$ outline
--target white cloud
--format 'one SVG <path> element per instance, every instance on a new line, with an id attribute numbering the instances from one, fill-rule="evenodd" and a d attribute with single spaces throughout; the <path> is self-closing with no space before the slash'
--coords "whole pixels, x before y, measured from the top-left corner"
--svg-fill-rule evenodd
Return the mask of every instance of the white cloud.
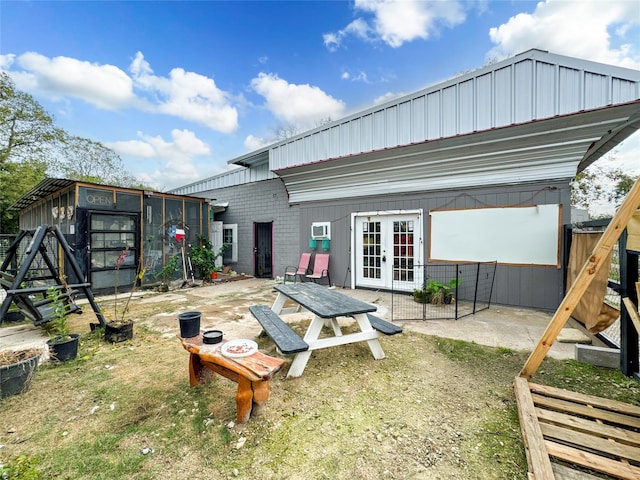
<path id="1" fill-rule="evenodd" d="M 150 93 L 152 97 L 157 99 L 152 108 L 153 110 L 202 124 L 212 129 L 225 133 L 230 133 L 236 130 L 238 126 L 238 116 L 236 108 L 230 104 L 229 95 L 217 87 L 214 80 L 205 76 L 179 68 L 172 69 L 168 77 L 161 77 L 153 75 L 153 71 L 141 52 L 138 52 L 130 67 L 135 86 Z"/>
<path id="2" fill-rule="evenodd" d="M 132 81 L 124 71 L 112 65 L 100 65 L 63 56 L 49 58 L 34 52 L 28 52 L 18 56 L 12 56 L 14 61 L 8 64 L 13 67 L 20 67 L 22 71 L 12 72 L 12 77 L 19 88 L 41 93 L 54 98 L 59 98 L 67 96 L 78 98 L 104 109 L 116 109 L 135 104 L 135 98 Z"/>
<path id="3" fill-rule="evenodd" d="M 370 83 L 368 78 L 366 72 L 362 71 L 357 72 L 354 76 L 350 73 L 345 71 L 341 75 L 341 79 L 346 80 L 363 82 L 364 83 Z"/>
<path id="4" fill-rule="evenodd" d="M 265 98 L 267 107 L 278 119 L 292 125 L 302 128 L 312 128 L 320 121 L 328 118 L 335 119 L 343 115 L 345 108 L 345 103 L 332 97 L 317 87 L 306 84 L 291 84 L 274 74 L 261 73 L 251 81 L 251 85 L 254 90 Z"/>
<path id="5" fill-rule="evenodd" d="M 171 140 L 167 141 L 160 136 L 154 136 L 146 135 L 142 132 L 138 132 L 139 139 L 106 143 L 104 144 L 123 157 L 147 160 L 156 160 L 161 162 L 162 167 L 149 172 L 148 164 L 143 162 L 140 171 L 134 172 L 135 177 L 145 184 L 161 190 L 189 183 L 203 177 L 203 170 L 196 165 L 196 157 L 204 157 L 211 154 L 211 150 L 208 144 L 199 139 L 192 131 L 175 129 L 171 133 Z"/>
<path id="6" fill-rule="evenodd" d="M 252 136 L 254 135 L 249 135 L 245 138 L 244 145 L 248 150 L 252 151 L 260 149 L 274 142 L 270 141 L 263 138 Z"/>
<path id="7" fill-rule="evenodd" d="M 374 105 L 379 105 L 395 99 L 400 97 L 404 95 L 404 93 L 397 93 L 387 92 L 387 93 L 374 99 Z"/>
<path id="8" fill-rule="evenodd" d="M 191 131 L 174 129 L 171 133 L 172 141 L 166 141 L 160 136 L 152 136 L 146 135 L 142 132 L 138 132 L 139 139 L 135 140 L 104 143 L 110 148 L 120 155 L 146 159 L 160 159 L 172 162 L 189 162 L 194 157 L 208 155 L 211 153 L 210 146 L 201 140 Z"/>
<path id="9" fill-rule="evenodd" d="M 401 47 L 404 43 L 419 39 L 426 39 L 436 33 L 441 26 L 452 27 L 465 21 L 465 13 L 461 3 L 457 1 L 391 0 L 355 0 L 354 9 L 366 15 L 372 15 L 371 24 L 364 19 L 359 17 L 341 30 L 323 35 L 324 44 L 330 51 L 334 51 L 341 47 L 345 38 L 352 36 L 367 41 L 379 40 L 394 48 Z"/>
<path id="10" fill-rule="evenodd" d="M 331 32 L 323 35 L 323 41 L 325 46 L 331 51 L 335 51 L 342 45 L 343 39 L 351 35 L 366 41 L 374 41 L 376 36 L 365 20 L 359 18 L 350 23 L 345 28 L 335 32 Z"/>
<path id="11" fill-rule="evenodd" d="M 33 94 L 41 94 L 57 101 L 76 98 L 101 108 L 113 110 L 125 108 L 136 108 L 147 112 L 164 114 L 190 121 L 224 133 L 234 132 L 238 127 L 238 112 L 231 102 L 230 95 L 217 87 L 213 79 L 179 68 L 172 69 L 167 77 L 156 76 L 141 52 L 137 53 L 129 67 L 130 75 L 114 65 L 102 65 L 62 56 L 50 58 L 34 52 L 29 52 L 18 56 L 10 54 L 0 56 L 0 68 L 8 72 L 18 87 Z"/>
<path id="12" fill-rule="evenodd" d="M 492 42 L 497 45 L 489 52 L 489 58 L 500 59 L 535 47 L 556 53 L 631 68 L 640 68 L 640 54 L 637 38 L 624 37 L 635 30 L 630 27 L 640 25 L 639 7 L 637 1 L 621 0 L 611 0 L 605 3 L 600 0 L 548 0 L 537 4 L 534 13 L 521 13 L 509 19 L 506 23 L 490 29 L 489 35 Z"/>
<path id="13" fill-rule="evenodd" d="M 5 70 L 7 69 L 14 63 L 15 59 L 15 55 L 13 54 L 9 54 L 1 55 L 0 53 L 0 70 Z"/>

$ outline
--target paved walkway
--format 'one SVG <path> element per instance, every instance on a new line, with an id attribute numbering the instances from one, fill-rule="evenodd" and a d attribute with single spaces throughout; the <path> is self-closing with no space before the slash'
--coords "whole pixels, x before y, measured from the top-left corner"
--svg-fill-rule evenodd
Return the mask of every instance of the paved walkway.
<path id="1" fill-rule="evenodd" d="M 456 320 L 417 320 L 396 322 L 408 330 L 430 335 L 474 342 L 481 345 L 510 348 L 516 350 L 534 350 L 552 318 L 554 313 L 495 305 L 476 314 Z M 249 278 L 245 280 L 163 293 L 151 292 L 135 292 L 146 302 L 172 301 L 178 307 L 188 305 L 188 310 L 195 310 L 204 305 L 210 307 L 218 300 L 225 302 L 229 294 L 240 293 L 239 298 L 243 298 L 242 294 L 261 290 L 267 301 L 271 292 L 269 288 L 275 281 Z M 47 339 L 39 328 L 29 324 L 7 327 L 4 323 L 0 329 L 0 350 L 15 350 L 27 347 L 44 347 Z M 603 346 L 598 340 L 586 332 L 577 321 L 570 320 L 548 353 L 550 357 L 561 359 L 575 358 L 575 343 L 587 343 Z M 223 323 L 217 318 L 215 328 L 220 328 L 232 336 L 256 336 L 260 330 L 259 325 L 248 312 L 248 306 L 257 302 L 255 296 L 250 294 L 235 307 L 237 313 L 234 318 Z M 378 306 L 378 316 L 391 321 L 391 293 L 378 291 L 343 289 L 337 288 L 343 293 Z M 170 336 L 177 334 L 178 323 L 173 312 L 156 316 L 144 322 L 151 327 L 156 327 Z"/>

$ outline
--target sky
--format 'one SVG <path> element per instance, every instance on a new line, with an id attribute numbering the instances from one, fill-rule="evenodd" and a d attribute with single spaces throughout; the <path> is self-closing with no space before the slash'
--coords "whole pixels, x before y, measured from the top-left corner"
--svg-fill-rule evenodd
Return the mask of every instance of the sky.
<path id="1" fill-rule="evenodd" d="M 278 132 L 301 132 L 361 110 L 533 48 L 629 68 L 640 69 L 640 3 L 636 0 L 587 0 L 505 1 L 477 0 L 233 1 L 1 1 L 0 6 L 0 70 L 7 72 L 20 90 L 30 93 L 54 118 L 55 124 L 71 134 L 101 142 L 119 154 L 127 170 L 147 185 L 161 192 L 236 168 L 226 162 L 278 140 Z M 640 131 L 598 162 L 640 175 Z"/>

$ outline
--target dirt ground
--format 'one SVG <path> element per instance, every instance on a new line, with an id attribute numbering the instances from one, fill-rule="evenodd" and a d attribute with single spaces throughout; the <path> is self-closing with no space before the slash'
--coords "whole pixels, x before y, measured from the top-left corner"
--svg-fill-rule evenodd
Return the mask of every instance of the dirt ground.
<path id="1" fill-rule="evenodd" d="M 103 419 L 89 415 L 70 432 L 68 437 L 114 428 L 118 407 L 112 411 L 107 406 L 123 404 L 111 396 L 126 394 L 113 392 L 98 404 L 91 391 L 124 383 L 132 393 L 137 388 L 162 388 L 162 397 L 153 394 L 145 400 L 144 411 L 154 412 L 154 463 L 144 464 L 144 478 L 221 478 L 316 478 L 363 479 L 392 478 L 456 479 L 521 478 L 524 468 L 517 420 L 513 419 L 514 409 L 510 383 L 527 356 L 498 352 L 502 355 L 488 371 L 477 361 L 464 366 L 440 353 L 436 337 L 451 338 L 517 350 L 533 350 L 553 314 L 498 306 L 459 320 L 404 321 L 405 335 L 381 338 L 387 359 L 374 361 L 365 345 L 356 344 L 314 352 L 301 379 L 286 379 L 287 365 L 272 381 L 272 393 L 264 412 L 246 424 L 234 426 L 233 386 L 221 381 L 216 388 L 193 392 L 185 387 L 186 371 L 174 367 L 184 362 L 184 350 L 176 348 L 179 312 L 201 311 L 201 329 L 221 329 L 227 339 L 257 337 L 262 329 L 247 309 L 250 304 L 271 304 L 276 296 L 273 280 L 250 279 L 164 292 L 136 292 L 131 301 L 131 314 L 139 331 L 131 347 L 138 355 L 124 356 L 121 348 L 112 348 L 101 342 L 88 356 L 95 359 L 105 386 L 90 384 L 73 393 L 75 402 L 66 406 L 65 393 L 47 386 L 52 381 L 38 382 L 28 393 L 28 407 L 10 401 L 6 419 L 12 427 L 4 432 L 7 456 L 26 450 L 53 449 L 59 440 L 47 432 L 35 443 L 23 440 L 34 435 L 32 430 L 62 407 L 63 412 L 102 405 Z M 199 396 L 205 416 L 203 438 L 217 438 L 213 426 L 230 430 L 231 442 L 223 454 L 200 462 L 194 446 L 160 433 L 174 425 L 162 415 L 172 407 L 161 399 L 170 396 Z M 379 317 L 391 320 L 391 294 L 369 290 L 338 289 L 343 293 L 376 305 Z M 97 320 L 87 304 L 81 316 L 72 315 L 72 332 L 89 332 L 89 323 Z M 573 358 L 574 344 L 557 342 L 551 352 L 557 358 Z M 307 311 L 284 317 L 298 327 L 311 317 Z M 155 385 L 138 366 L 149 362 L 161 384 Z M 112 315 L 111 297 L 97 298 L 106 316 Z M 119 446 L 126 454 L 132 443 L 138 446 L 138 432 Z M 263 338 L 261 350 L 276 356 L 272 342 Z M 272 464 L 265 460 L 274 447 L 279 452 Z M 3 348 L 18 344 L 4 335 Z M 118 368 L 104 372 L 105 363 L 118 363 Z M 157 349 L 163 351 L 162 361 L 152 361 Z M 347 371 L 363 373 L 345 382 Z M 121 415 L 128 419 L 139 414 L 133 409 Z M 488 431 L 488 421 L 502 423 Z M 411 375 L 396 375 L 406 370 L 409 364 Z M 83 478 L 70 472 L 63 478 Z M 105 360 L 118 354 L 118 360 Z M 504 463 L 496 470 L 496 462 Z"/>

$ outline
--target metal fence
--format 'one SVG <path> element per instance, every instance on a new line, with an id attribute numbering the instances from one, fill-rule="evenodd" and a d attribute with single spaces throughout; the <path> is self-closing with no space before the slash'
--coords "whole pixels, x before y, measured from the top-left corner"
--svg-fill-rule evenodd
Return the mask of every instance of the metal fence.
<path id="1" fill-rule="evenodd" d="M 392 321 L 401 320 L 458 319 L 485 309 L 489 308 L 493 289 L 496 269 L 496 262 L 483 262 L 481 263 L 452 263 L 417 265 L 414 271 L 420 272 L 411 288 L 407 288 L 407 282 L 398 282 L 394 281 L 392 289 L 392 306 L 391 311 Z"/>

